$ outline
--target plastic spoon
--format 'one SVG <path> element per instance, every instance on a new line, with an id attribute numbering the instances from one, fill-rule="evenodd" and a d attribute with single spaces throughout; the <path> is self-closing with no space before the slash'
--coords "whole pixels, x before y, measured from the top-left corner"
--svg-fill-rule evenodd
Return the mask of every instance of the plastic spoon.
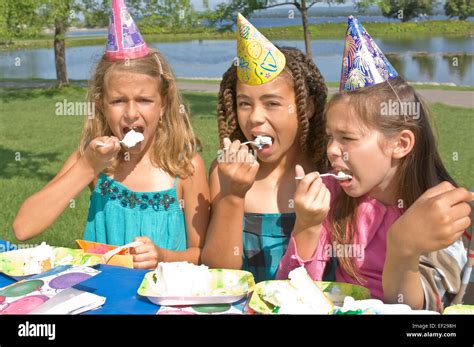
<path id="1" fill-rule="evenodd" d="M 267 145 L 271 146 L 272 145 L 272 141 L 271 137 L 267 136 L 258 136 L 253 140 L 242 143 L 240 144 L 242 145 L 251 144 L 255 145 L 260 151 L 262 149 L 264 145 Z M 228 148 L 224 148 L 224 150 L 228 150 Z"/>
<path id="2" fill-rule="evenodd" d="M 347 180 L 352 179 L 352 176 L 344 173 L 341 171 L 336 175 L 331 173 L 321 174 L 320 177 L 332 177 L 339 181 Z M 304 178 L 305 177 L 299 176 L 295 177 L 296 180 L 300 180 Z"/>
<path id="3" fill-rule="evenodd" d="M 249 144 L 249 143 L 253 144 L 259 149 L 260 149 L 265 145 L 272 145 L 272 141 L 271 137 L 267 136 L 257 136 L 253 141 L 249 141 L 242 143 L 242 145 Z"/>
<path id="4" fill-rule="evenodd" d="M 125 136 L 120 142 L 123 145 L 127 148 L 131 148 L 133 147 L 140 142 L 144 140 L 144 137 L 142 133 L 136 132 L 133 129 L 128 132 L 127 132 Z M 106 146 L 107 144 L 103 142 L 97 142 L 97 145 L 100 147 Z"/>

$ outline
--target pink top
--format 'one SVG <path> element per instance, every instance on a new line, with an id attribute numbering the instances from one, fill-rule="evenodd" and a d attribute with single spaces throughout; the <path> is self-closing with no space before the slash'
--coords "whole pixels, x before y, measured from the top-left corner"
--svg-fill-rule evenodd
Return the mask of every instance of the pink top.
<path id="1" fill-rule="evenodd" d="M 320 239 L 312 258 L 306 261 L 302 260 L 298 255 L 294 238 L 291 237 L 288 248 L 281 261 L 275 279 L 286 279 L 291 270 L 300 266 L 304 265 L 310 276 L 315 280 L 321 280 L 326 265 L 332 256 L 339 254 L 356 258 L 356 264 L 360 277 L 365 281 L 361 284 L 369 289 L 373 298 L 383 299 L 382 275 L 386 251 L 386 239 L 388 229 L 404 211 L 396 206 L 387 206 L 365 194 L 359 201 L 357 216 L 358 228 L 354 245 L 334 245 L 331 241 L 329 218 L 323 223 Z M 322 178 L 331 193 L 331 208 L 333 208 L 335 199 L 342 189 L 334 179 L 328 178 Z M 339 265 L 336 270 L 336 281 L 361 285 L 349 276 Z"/>

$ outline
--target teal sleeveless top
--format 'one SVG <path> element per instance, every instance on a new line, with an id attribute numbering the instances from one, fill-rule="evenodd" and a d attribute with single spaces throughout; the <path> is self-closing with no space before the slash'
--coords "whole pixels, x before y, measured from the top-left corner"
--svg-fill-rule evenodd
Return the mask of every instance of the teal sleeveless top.
<path id="1" fill-rule="evenodd" d="M 106 175 L 101 173 L 90 199 L 89 213 L 84 235 L 85 240 L 120 246 L 133 241 L 136 236 L 148 236 L 158 247 L 176 251 L 187 250 L 186 229 L 184 214 L 179 204 L 176 190 L 178 178 L 176 178 L 172 188 L 155 192 L 137 192 L 133 191 Z"/>
<path id="2" fill-rule="evenodd" d="M 262 281 L 274 279 L 281 259 L 287 249 L 296 218 L 296 213 L 271 213 L 267 214 L 253 213 L 245 213 L 243 224 L 243 262 L 242 269 L 252 273 L 256 283 Z"/>

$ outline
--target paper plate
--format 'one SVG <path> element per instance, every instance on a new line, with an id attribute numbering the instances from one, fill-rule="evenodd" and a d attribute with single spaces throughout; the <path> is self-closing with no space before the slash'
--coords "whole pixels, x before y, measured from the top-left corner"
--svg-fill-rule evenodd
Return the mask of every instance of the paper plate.
<path id="1" fill-rule="evenodd" d="M 138 290 L 138 294 L 149 299 L 154 304 L 168 306 L 218 304 L 233 303 L 243 298 L 251 292 L 255 285 L 253 276 L 250 272 L 238 270 L 214 269 L 210 269 L 211 277 L 211 285 L 212 291 L 209 295 L 201 296 L 163 296 L 154 289 L 151 284 L 153 280 L 154 271 L 148 272 L 145 276 Z"/>
<path id="2" fill-rule="evenodd" d="M 110 251 L 118 248 L 120 246 L 117 246 L 95 242 L 83 240 L 76 240 L 76 242 L 80 248 L 82 250 L 86 253 L 100 256 Z M 133 268 L 133 256 L 129 254 L 130 250 L 129 248 L 125 248 L 118 253 L 113 256 L 108 260 L 107 265 L 111 265 L 124 267 L 129 268 Z"/>
<path id="3" fill-rule="evenodd" d="M 60 265 L 80 265 L 91 266 L 99 264 L 101 260 L 100 256 L 89 254 L 85 254 L 84 251 L 77 249 L 73 249 L 61 247 L 53 247 L 54 260 L 52 265 L 51 263 L 49 267 L 43 270 L 46 271 Z M 36 274 L 38 273 L 26 273 L 24 268 L 27 260 L 27 253 L 33 251 L 34 247 L 30 249 L 23 249 L 0 253 L 0 271 L 10 276 L 27 276 Z"/>
<path id="4" fill-rule="evenodd" d="M 347 283 L 318 281 L 314 281 L 318 283 L 326 295 L 332 300 L 335 305 L 342 306 L 345 296 L 350 296 L 357 300 L 370 299 L 370 291 L 364 287 Z M 268 314 L 274 314 L 274 306 L 264 300 L 262 296 L 263 289 L 267 284 L 276 281 L 265 281 L 257 284 L 254 289 L 252 296 L 249 303 L 249 307 L 257 313 Z M 288 281 L 280 281 L 283 282 L 290 282 Z"/>
<path id="5" fill-rule="evenodd" d="M 454 306 L 449 306 L 444 309 L 443 314 L 469 314 L 474 315 L 474 305 L 452 305 Z"/>

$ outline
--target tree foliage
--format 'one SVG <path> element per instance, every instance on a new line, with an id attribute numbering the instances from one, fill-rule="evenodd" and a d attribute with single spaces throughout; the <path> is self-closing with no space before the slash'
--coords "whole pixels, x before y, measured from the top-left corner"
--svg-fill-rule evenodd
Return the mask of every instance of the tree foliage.
<path id="1" fill-rule="evenodd" d="M 379 6 L 384 16 L 390 18 L 395 18 L 401 20 L 402 22 L 406 22 L 412 19 L 421 15 L 431 15 L 433 7 L 433 0 L 379 0 Z"/>
<path id="2" fill-rule="evenodd" d="M 460 20 L 465 20 L 469 17 L 474 15 L 474 0 L 447 0 L 444 7 L 446 15 L 450 17 L 459 17 Z"/>

